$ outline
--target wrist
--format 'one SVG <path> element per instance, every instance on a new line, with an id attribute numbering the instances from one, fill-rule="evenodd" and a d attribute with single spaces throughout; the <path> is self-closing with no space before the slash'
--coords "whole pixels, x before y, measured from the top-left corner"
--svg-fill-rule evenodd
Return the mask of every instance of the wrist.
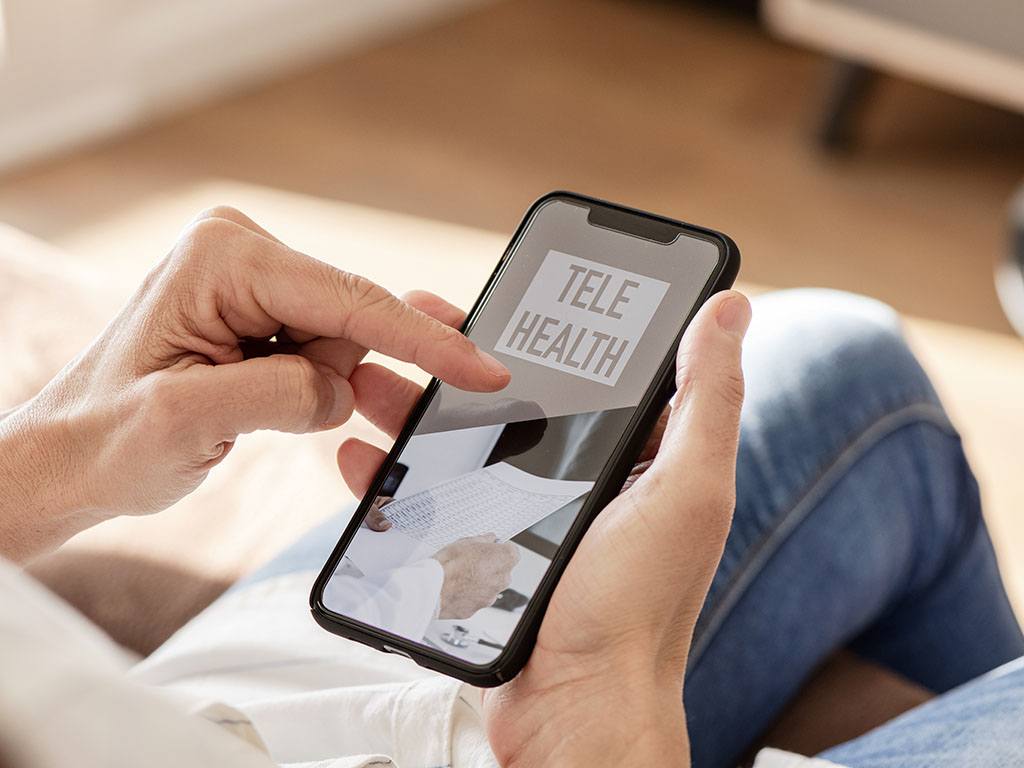
<path id="1" fill-rule="evenodd" d="M 5 490 L 0 502 L 0 554 L 15 562 L 23 562 L 56 547 L 69 537 L 97 522 L 96 513 L 84 500 L 81 465 L 80 433 L 71 420 L 45 407 L 36 399 L 7 414 L 0 422 L 0 476 Z"/>
<path id="2" fill-rule="evenodd" d="M 613 697 L 595 700 L 593 705 L 585 705 L 576 697 L 561 708 L 568 716 L 551 718 L 504 764 L 509 768 L 530 768 L 553 765 L 569 768 L 584 768 L 597 765 L 640 766 L 689 766 L 689 746 L 681 698 L 666 696 L 648 696 L 641 702 L 617 699 Z"/>
<path id="3" fill-rule="evenodd" d="M 689 766 L 689 745 L 683 708 L 681 680 L 660 678 L 632 669 L 616 669 L 611 665 L 602 664 L 600 673 L 579 681 L 536 688 L 537 692 L 524 695 L 518 712 L 503 712 L 492 718 L 490 726 L 492 745 L 501 765 L 511 768 L 557 765 L 566 767 L 602 765 L 643 766 Z M 510 683 L 507 694 L 519 699 L 519 687 L 532 687 L 531 680 L 520 678 Z"/>

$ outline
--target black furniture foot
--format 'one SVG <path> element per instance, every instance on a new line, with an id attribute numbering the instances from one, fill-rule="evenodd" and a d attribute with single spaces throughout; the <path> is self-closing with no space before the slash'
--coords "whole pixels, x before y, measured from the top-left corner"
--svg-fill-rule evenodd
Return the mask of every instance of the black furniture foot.
<path id="1" fill-rule="evenodd" d="M 862 64 L 845 60 L 835 60 L 825 98 L 816 137 L 821 148 L 827 151 L 842 151 L 851 150 L 855 144 L 859 119 L 864 109 L 872 86 L 877 77 L 875 71 Z"/>

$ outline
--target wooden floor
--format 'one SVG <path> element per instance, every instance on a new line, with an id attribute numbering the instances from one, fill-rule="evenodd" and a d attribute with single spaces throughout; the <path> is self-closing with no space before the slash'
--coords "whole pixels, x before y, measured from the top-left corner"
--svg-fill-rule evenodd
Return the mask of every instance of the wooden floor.
<path id="1" fill-rule="evenodd" d="M 122 138 L 0 178 L 0 218 L 60 245 L 88 226 L 173 186 L 208 180 L 236 180 L 509 232 L 531 199 L 552 188 L 573 188 L 723 229 L 736 237 L 744 254 L 743 277 L 768 285 L 825 285 L 869 293 L 916 315 L 1002 331 L 1008 328 L 996 303 L 990 273 L 1005 247 L 1005 207 L 1024 170 L 1024 118 L 904 82 L 886 80 L 874 98 L 859 151 L 847 158 L 823 157 L 808 141 L 827 70 L 822 58 L 770 40 L 754 24 L 695 5 L 609 0 L 510 0 L 176 117 Z M 156 242 L 138 258 L 149 261 L 164 251 L 168 243 Z"/>

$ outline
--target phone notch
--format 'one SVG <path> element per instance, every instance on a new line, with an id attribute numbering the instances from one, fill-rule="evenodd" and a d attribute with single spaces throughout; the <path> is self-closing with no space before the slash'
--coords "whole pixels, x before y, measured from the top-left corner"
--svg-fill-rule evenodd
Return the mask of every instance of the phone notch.
<path id="1" fill-rule="evenodd" d="M 676 241 L 680 234 L 680 229 L 678 225 L 649 216 L 622 209 L 597 205 L 591 205 L 586 219 L 590 225 L 637 237 L 664 245 L 669 245 Z"/>

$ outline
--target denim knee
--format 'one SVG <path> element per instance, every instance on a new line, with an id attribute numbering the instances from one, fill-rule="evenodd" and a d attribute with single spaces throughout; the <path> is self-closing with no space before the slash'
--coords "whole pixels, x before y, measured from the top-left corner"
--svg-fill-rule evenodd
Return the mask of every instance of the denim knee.
<path id="1" fill-rule="evenodd" d="M 823 400 L 822 406 L 839 409 L 858 408 L 895 408 L 910 401 L 939 402 L 929 379 L 906 342 L 898 314 L 884 303 L 862 296 L 826 289 L 799 289 L 775 292 L 754 298 L 754 317 L 745 350 L 749 393 L 756 399 L 778 395 L 780 388 Z"/>
<path id="2" fill-rule="evenodd" d="M 953 430 L 928 378 L 905 341 L 897 313 L 880 302 L 839 291 L 810 289 L 784 291 L 755 297 L 753 319 L 744 348 L 746 396 L 742 418 L 737 483 L 740 517 L 756 517 L 761 521 L 757 527 L 768 527 L 823 477 L 838 460 L 851 461 L 867 445 L 902 427 L 925 422 L 951 434 Z"/>

